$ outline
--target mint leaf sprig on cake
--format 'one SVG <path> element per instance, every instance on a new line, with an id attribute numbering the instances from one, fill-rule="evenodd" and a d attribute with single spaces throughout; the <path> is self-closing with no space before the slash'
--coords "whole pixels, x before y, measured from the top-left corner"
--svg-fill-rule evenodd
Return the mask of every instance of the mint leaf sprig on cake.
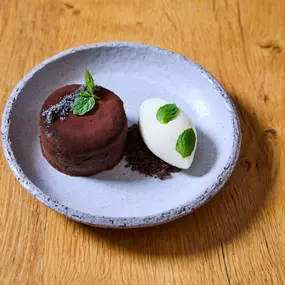
<path id="1" fill-rule="evenodd" d="M 80 90 L 79 96 L 76 98 L 73 104 L 72 109 L 73 114 L 80 116 L 81 116 L 87 113 L 92 109 L 93 109 L 96 103 L 96 100 L 98 100 L 101 98 L 94 94 L 95 85 L 94 80 L 90 72 L 86 69 L 85 70 L 85 81 L 86 89 L 88 90 Z"/>

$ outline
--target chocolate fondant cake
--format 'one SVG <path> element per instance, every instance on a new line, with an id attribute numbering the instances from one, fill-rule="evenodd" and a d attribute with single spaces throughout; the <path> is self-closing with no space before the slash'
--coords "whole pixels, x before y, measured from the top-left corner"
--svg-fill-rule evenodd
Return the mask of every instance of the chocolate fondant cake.
<path id="1" fill-rule="evenodd" d="M 40 141 L 43 155 L 52 166 L 63 173 L 74 176 L 89 176 L 113 168 L 122 158 L 126 147 L 127 129 L 127 120 L 122 101 L 118 96 L 109 90 L 104 88 L 97 88 L 96 95 L 100 98 L 92 109 L 82 116 L 78 116 L 71 112 L 74 102 L 82 90 L 86 90 L 85 85 L 68 85 L 57 90 L 48 97 L 42 107 L 40 118 Z"/>

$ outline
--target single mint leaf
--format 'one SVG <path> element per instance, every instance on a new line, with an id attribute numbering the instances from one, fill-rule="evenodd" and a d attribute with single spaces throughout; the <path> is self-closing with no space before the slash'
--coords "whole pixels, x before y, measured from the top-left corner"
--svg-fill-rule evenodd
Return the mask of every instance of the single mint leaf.
<path id="1" fill-rule="evenodd" d="M 156 116 L 157 120 L 161 123 L 167 123 L 175 119 L 177 116 L 179 112 L 179 110 L 176 104 L 167 104 L 159 108 L 156 114 Z"/>
<path id="2" fill-rule="evenodd" d="M 85 97 L 89 97 L 93 98 L 93 95 L 86 91 L 80 90 L 80 96 Z"/>
<path id="3" fill-rule="evenodd" d="M 183 131 L 184 132 L 179 135 L 176 145 L 176 151 L 183 157 L 181 158 L 185 158 L 191 155 L 194 150 L 196 142 L 196 135 L 192 127 Z"/>
<path id="4" fill-rule="evenodd" d="M 92 97 L 87 97 L 79 96 L 79 98 L 78 96 L 73 104 L 72 108 L 73 114 L 80 116 L 84 115 L 85 114 L 91 110 L 94 107 L 95 103 L 95 99 Z"/>
<path id="5" fill-rule="evenodd" d="M 94 86 L 95 88 L 94 80 L 90 72 L 86 69 L 85 70 L 85 84 L 87 88 L 87 89 L 93 96 Z"/>

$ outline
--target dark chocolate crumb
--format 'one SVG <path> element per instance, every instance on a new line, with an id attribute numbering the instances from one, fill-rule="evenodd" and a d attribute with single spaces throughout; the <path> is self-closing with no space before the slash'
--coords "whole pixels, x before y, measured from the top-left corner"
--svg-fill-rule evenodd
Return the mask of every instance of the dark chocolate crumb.
<path id="1" fill-rule="evenodd" d="M 165 162 L 159 158 L 154 155 L 147 147 L 143 141 L 137 124 L 132 125 L 134 126 L 129 127 L 128 134 L 128 138 L 126 154 L 126 159 L 127 163 L 124 167 L 130 167 L 132 171 L 137 171 L 142 174 L 163 180 L 166 177 L 171 175 L 171 173 L 178 172 L 182 170 L 175 167 Z"/>

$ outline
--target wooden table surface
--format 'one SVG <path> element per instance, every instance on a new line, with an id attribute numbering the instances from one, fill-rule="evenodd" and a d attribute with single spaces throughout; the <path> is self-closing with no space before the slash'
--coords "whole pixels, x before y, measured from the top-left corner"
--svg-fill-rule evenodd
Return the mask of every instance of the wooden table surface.
<path id="1" fill-rule="evenodd" d="M 68 284 L 122 284 L 126 285 L 139 284 L 230 284 L 285 284 L 285 188 L 285 137 L 285 0 L 112 0 L 0 0 L 0 111 L 2 115 L 7 97 L 20 79 L 33 67 L 45 59 L 65 49 L 85 44 L 106 41 L 135 41 L 160 46 L 182 54 L 206 67 L 223 85 L 233 99 L 239 111 L 243 136 L 240 159 L 232 177 L 220 193 L 206 205 L 192 214 L 179 220 L 154 228 L 123 231 L 91 228 L 71 221 L 42 205 L 23 189 L 11 173 L 2 153 L 0 159 L 0 284 L 38 284 L 55 285 Z"/>

